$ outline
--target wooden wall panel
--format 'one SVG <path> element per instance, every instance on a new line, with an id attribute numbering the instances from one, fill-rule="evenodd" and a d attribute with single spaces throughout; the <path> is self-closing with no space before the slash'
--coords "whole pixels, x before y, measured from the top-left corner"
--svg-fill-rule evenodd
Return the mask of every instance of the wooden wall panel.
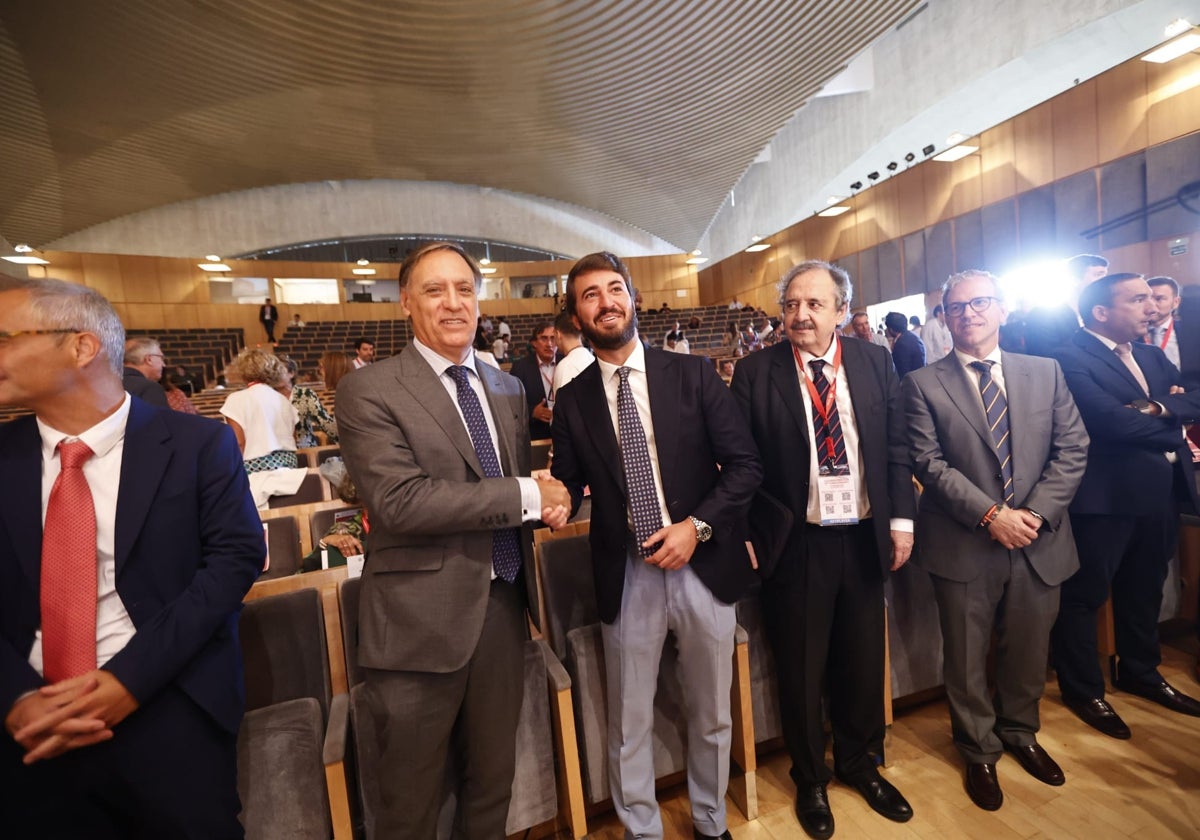
<path id="1" fill-rule="evenodd" d="M 985 206 L 1014 196 L 1017 191 L 1014 159 L 1015 155 L 1014 125 L 1011 120 L 980 134 L 980 146 L 981 166 L 980 181 L 981 201 Z"/>
<path id="2" fill-rule="evenodd" d="M 1200 182 L 1200 131 L 1148 149 L 1145 153 L 1145 201 L 1152 204 L 1160 200 L 1175 197 L 1184 185 Z M 1144 239 L 1162 239 L 1200 231 L 1200 216 L 1175 202 L 1169 208 L 1153 213 L 1147 219 Z M 1189 203 L 1200 209 L 1200 192 Z"/>
<path id="3" fill-rule="evenodd" d="M 1045 186 L 1022 194 L 1018 199 L 1018 230 L 1022 260 L 1028 262 L 1051 259 L 1056 256 L 1055 247 L 1056 231 L 1055 227 L 1053 186 Z"/>
<path id="4" fill-rule="evenodd" d="M 1200 112 L 1200 55 L 1192 53 L 1165 64 L 1147 64 L 1147 104 L 1148 146 L 1158 144 L 1197 130 L 1197 116 Z"/>
<path id="5" fill-rule="evenodd" d="M 953 222 L 954 242 L 954 261 L 955 271 L 961 271 L 971 268 L 978 268 L 984 265 L 982 214 L 978 210 L 958 216 Z"/>
<path id="6" fill-rule="evenodd" d="M 1053 184 L 1056 239 L 1058 253 L 1066 254 L 1087 253 L 1093 242 L 1081 236 L 1081 232 L 1094 227 L 1099 222 L 1097 175 L 1095 169 L 1090 169 L 1058 181 Z"/>
<path id="7" fill-rule="evenodd" d="M 928 283 L 927 279 L 928 275 L 925 258 L 925 235 L 923 230 L 909 234 L 903 238 L 902 252 L 904 267 L 904 294 L 909 295 L 926 291 Z"/>
<path id="8" fill-rule="evenodd" d="M 69 278 L 60 270 L 61 262 L 57 254 L 52 253 L 45 256 L 50 262 L 50 276 L 82 283 L 94 288 L 111 301 L 124 301 L 130 299 L 127 295 L 121 265 L 121 258 L 116 255 L 104 254 L 79 254 L 77 278 Z"/>
<path id="9" fill-rule="evenodd" d="M 1100 76 L 1095 80 L 1097 88 L 1097 138 L 1099 163 L 1105 163 L 1144 149 L 1148 144 L 1147 95 L 1147 62 L 1136 60 L 1127 62 Z"/>
<path id="10" fill-rule="evenodd" d="M 1014 198 L 985 206 L 981 210 L 983 242 L 983 260 L 982 267 L 999 275 L 1009 270 L 1019 263 L 1020 257 L 1016 213 L 1017 203 Z"/>
<path id="11" fill-rule="evenodd" d="M 876 248 L 878 265 L 879 293 L 880 298 L 884 300 L 895 299 L 904 296 L 905 292 L 904 263 L 899 239 L 893 239 L 882 243 Z"/>
<path id="12" fill-rule="evenodd" d="M 925 193 L 925 183 L 923 171 L 929 166 L 916 166 L 897 177 L 897 231 L 894 236 L 908 235 L 922 230 L 934 221 L 930 217 L 929 208 Z"/>
<path id="13" fill-rule="evenodd" d="M 921 167 L 923 178 L 923 190 L 928 209 L 927 216 L 927 226 L 947 221 L 953 217 L 952 198 L 954 183 L 951 165 L 935 161 L 931 161 Z"/>
<path id="14" fill-rule="evenodd" d="M 925 229 L 925 260 L 927 272 L 926 283 L 926 291 L 938 290 L 954 270 L 954 259 L 952 222 L 944 221 Z"/>
<path id="15" fill-rule="evenodd" d="M 1100 168 L 1099 217 L 1103 224 L 1130 213 L 1141 211 L 1146 206 L 1146 155 L 1140 152 L 1111 162 Z M 1107 250 L 1146 240 L 1147 220 L 1143 215 L 1138 215 L 1130 221 L 1091 241 L 1096 244 L 1089 248 L 1089 253 L 1101 247 Z"/>
<path id="16" fill-rule="evenodd" d="M 1013 119 L 1014 139 L 1014 163 L 1017 191 L 1021 192 L 1048 184 L 1053 180 L 1054 164 L 1052 113 L 1051 104 L 1047 102 L 1017 116 Z"/>
<path id="17" fill-rule="evenodd" d="M 852 272 L 851 277 L 857 287 L 856 298 L 862 300 L 870 300 L 875 301 L 889 299 L 881 290 L 878 247 L 871 247 L 858 253 L 858 269 L 856 274 Z"/>
<path id="18" fill-rule="evenodd" d="M 1096 85 L 1094 80 L 1090 80 L 1067 90 L 1050 101 L 1053 139 L 1053 179 L 1061 179 L 1094 167 L 1098 164 Z"/>
<path id="19" fill-rule="evenodd" d="M 945 165 L 950 168 L 953 185 L 949 209 L 952 218 L 978 209 L 982 206 L 981 174 L 982 170 L 982 158 L 977 152 L 957 161 Z"/>

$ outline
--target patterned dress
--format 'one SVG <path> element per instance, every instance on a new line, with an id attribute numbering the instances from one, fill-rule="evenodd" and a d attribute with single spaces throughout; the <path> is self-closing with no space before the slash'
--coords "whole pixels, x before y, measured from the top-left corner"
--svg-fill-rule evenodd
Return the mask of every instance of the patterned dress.
<path id="1" fill-rule="evenodd" d="M 327 435 L 330 443 L 336 443 L 338 439 L 336 420 L 324 407 L 316 393 L 309 388 L 302 386 L 293 386 L 291 401 L 296 410 L 299 418 L 295 428 L 296 443 L 299 448 L 312 447 L 320 445 L 314 434 L 314 427 Z"/>

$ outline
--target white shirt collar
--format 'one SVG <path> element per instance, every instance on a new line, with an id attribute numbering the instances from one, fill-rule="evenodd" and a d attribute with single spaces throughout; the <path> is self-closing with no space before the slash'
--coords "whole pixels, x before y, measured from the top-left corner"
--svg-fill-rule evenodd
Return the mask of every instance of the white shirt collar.
<path id="1" fill-rule="evenodd" d="M 817 356 L 806 351 L 797 348 L 801 359 L 804 363 L 806 367 L 810 366 L 811 361 L 819 359 L 829 366 L 833 366 L 838 347 L 839 337 L 835 332 L 826 351 L 822 356 Z"/>
<path id="2" fill-rule="evenodd" d="M 131 405 L 131 397 L 127 392 L 123 401 L 114 412 L 74 438 L 83 442 L 91 449 L 95 457 L 104 457 L 124 436 Z M 44 462 L 54 458 L 59 443 L 71 436 L 51 427 L 39 417 L 36 420 L 42 442 L 42 453 Z"/>
<path id="3" fill-rule="evenodd" d="M 954 353 L 960 363 L 964 368 L 968 368 L 971 363 L 981 360 L 967 354 L 955 348 Z M 998 344 L 982 361 L 993 361 L 997 367 L 1001 364 L 1001 349 Z"/>
<path id="4" fill-rule="evenodd" d="M 412 343 L 424 359 L 431 367 L 439 378 L 443 377 L 446 373 L 447 369 L 455 364 L 424 344 L 418 339 L 414 337 Z M 461 363 L 473 374 L 478 375 L 475 368 L 475 357 L 473 348 L 469 348 L 467 358 Z"/>
<path id="5" fill-rule="evenodd" d="M 1114 351 L 1118 345 L 1118 343 L 1085 327 L 1085 331 L 1103 343 L 1110 351 Z"/>
<path id="6" fill-rule="evenodd" d="M 635 347 L 629 356 L 622 365 L 615 365 L 597 357 L 596 360 L 600 367 L 603 379 L 607 380 L 613 377 L 620 367 L 626 367 L 644 373 L 646 371 L 644 347 L 639 337 L 635 342 Z"/>

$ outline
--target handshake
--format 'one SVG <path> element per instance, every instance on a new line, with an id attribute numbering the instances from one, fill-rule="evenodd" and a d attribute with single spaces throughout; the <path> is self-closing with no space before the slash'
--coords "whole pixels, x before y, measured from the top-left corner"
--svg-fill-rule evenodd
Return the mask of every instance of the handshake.
<path id="1" fill-rule="evenodd" d="M 538 481 L 540 493 L 542 512 L 542 521 L 553 530 L 563 527 L 569 519 L 571 503 L 569 494 L 564 484 L 551 476 L 548 470 L 534 472 L 534 476 Z"/>

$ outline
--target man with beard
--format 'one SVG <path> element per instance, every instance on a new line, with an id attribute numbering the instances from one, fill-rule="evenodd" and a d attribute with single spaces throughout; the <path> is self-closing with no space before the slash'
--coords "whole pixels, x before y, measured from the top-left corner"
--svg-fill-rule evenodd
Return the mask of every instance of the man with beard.
<path id="1" fill-rule="evenodd" d="M 904 565 L 911 551 L 915 503 L 897 375 L 887 351 L 865 341 L 841 340 L 839 329 L 846 319 L 852 295 L 851 280 L 843 268 L 811 259 L 789 270 L 778 286 L 787 341 L 740 361 L 730 388 L 741 406 L 765 464 L 763 488 L 793 511 L 796 520 L 774 574 L 763 583 L 762 598 L 765 624 L 778 667 L 783 729 L 797 791 L 795 809 L 801 825 L 812 838 L 828 838 L 835 828 L 825 788 L 832 775 L 826 764 L 821 695 L 827 683 L 835 772 L 840 781 L 858 791 L 876 812 L 899 823 L 911 819 L 912 809 L 899 792 L 877 772 L 875 756 L 882 750 L 884 731 L 884 576 Z"/>
<path id="2" fill-rule="evenodd" d="M 575 512 L 585 485 L 590 485 L 593 502 L 590 538 L 606 665 L 610 785 L 615 809 L 630 837 L 663 838 L 663 828 L 654 793 L 653 703 L 660 660 L 668 631 L 676 638 L 680 681 L 687 704 L 689 794 L 695 837 L 728 837 L 725 806 L 731 736 L 730 693 L 735 620 L 733 605 L 754 579 L 745 544 L 745 512 L 762 476 L 757 454 L 730 393 L 706 359 L 646 348 L 638 337 L 633 288 L 628 270 L 617 256 L 604 251 L 581 258 L 568 275 L 565 306 L 595 350 L 596 361 L 556 395 L 553 474 L 567 486 Z"/>

